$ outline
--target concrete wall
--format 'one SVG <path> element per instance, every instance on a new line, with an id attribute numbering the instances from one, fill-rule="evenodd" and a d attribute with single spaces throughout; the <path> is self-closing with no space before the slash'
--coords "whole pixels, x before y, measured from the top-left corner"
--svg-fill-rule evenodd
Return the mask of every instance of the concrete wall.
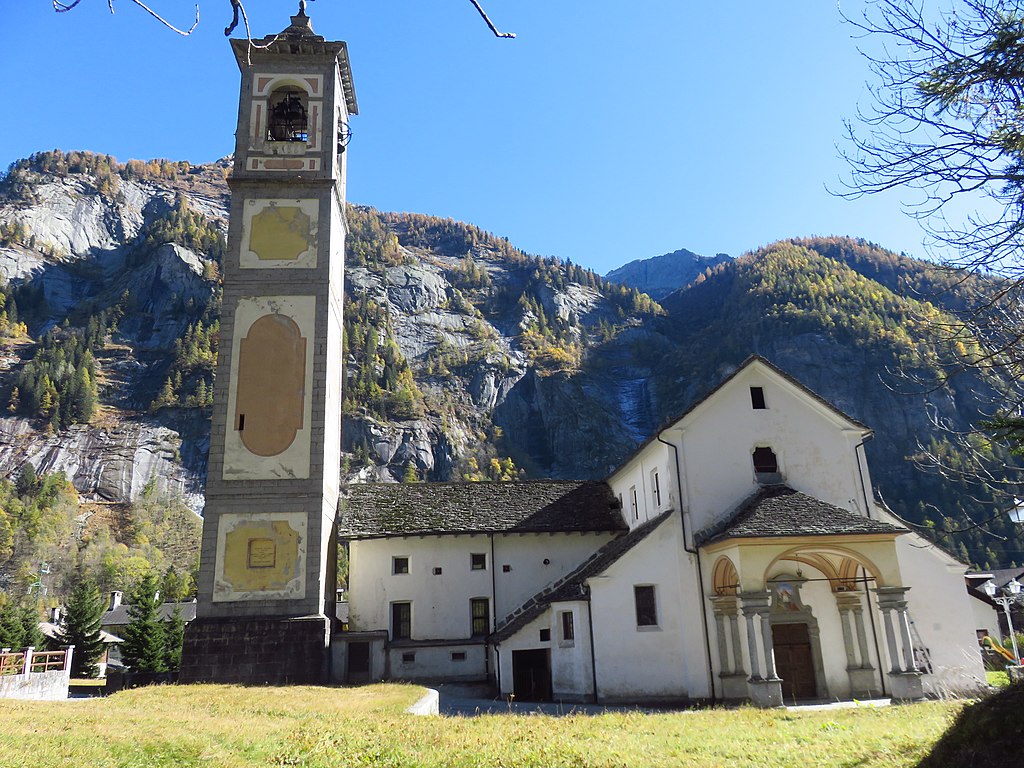
<path id="1" fill-rule="evenodd" d="M 5 676 L 0 677 L 0 698 L 32 700 L 63 700 L 68 698 L 70 670 Z"/>
<path id="2" fill-rule="evenodd" d="M 452 643 L 435 645 L 392 645 L 387 648 L 388 679 L 410 681 L 478 681 L 486 679 L 489 673 L 489 663 L 486 646 L 482 644 Z"/>

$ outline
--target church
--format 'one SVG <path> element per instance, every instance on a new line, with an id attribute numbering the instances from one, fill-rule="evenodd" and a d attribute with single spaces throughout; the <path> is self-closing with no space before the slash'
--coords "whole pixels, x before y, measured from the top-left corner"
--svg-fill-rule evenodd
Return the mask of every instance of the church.
<path id="1" fill-rule="evenodd" d="M 902 700 L 977 689 L 985 679 L 963 578 L 966 566 L 903 525 L 874 495 L 864 449 L 873 432 L 762 358 L 752 356 L 706 397 L 652 436 L 603 482 L 546 481 L 349 486 L 339 517 L 339 533 L 351 549 L 347 631 L 332 636 L 332 676 L 337 680 L 485 681 L 518 700 L 621 702 L 750 701 L 763 707 L 796 701 L 886 697 Z"/>
<path id="2" fill-rule="evenodd" d="M 196 618 L 186 630 L 180 681 L 273 684 L 391 680 L 484 682 L 521 700 L 684 702 L 748 700 L 765 707 L 793 700 L 889 697 L 900 700 L 977 688 L 984 678 L 961 564 L 901 524 L 874 495 L 863 447 L 873 433 L 760 357 L 749 358 L 713 392 L 654 434 L 606 480 L 340 486 L 345 203 L 349 119 L 358 113 L 347 45 L 316 34 L 302 0 L 287 29 L 266 39 L 230 41 L 241 74 L 228 245 L 224 259 L 221 334 L 210 443 Z M 334 604 L 338 540 L 350 548 L 348 604 Z"/>

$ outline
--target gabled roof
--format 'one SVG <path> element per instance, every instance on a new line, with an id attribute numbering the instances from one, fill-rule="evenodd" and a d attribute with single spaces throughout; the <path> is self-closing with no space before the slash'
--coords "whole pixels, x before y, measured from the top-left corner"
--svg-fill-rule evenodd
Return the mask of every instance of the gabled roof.
<path id="1" fill-rule="evenodd" d="M 618 508 L 618 502 L 606 483 L 598 481 L 546 481 L 388 484 L 355 484 L 348 486 L 338 523 L 340 537 L 354 539 L 409 535 L 431 535 L 512 532 L 605 532 L 626 530 Z"/>
<path id="2" fill-rule="evenodd" d="M 818 403 L 854 427 L 870 432 L 870 428 L 858 420 L 847 414 L 836 406 L 760 355 L 753 354 L 748 357 L 733 371 L 701 397 L 696 400 L 681 413 L 667 420 L 644 441 L 610 473 L 609 477 L 613 475 L 651 443 L 658 439 L 663 432 L 684 419 L 755 362 L 763 365 Z"/>
<path id="3" fill-rule="evenodd" d="M 49 639 L 60 641 L 61 626 L 50 622 L 39 622 L 39 628 L 42 634 Z M 107 645 L 118 644 L 124 642 L 123 638 L 119 637 L 101 629 L 100 632 L 100 641 Z"/>
<path id="4" fill-rule="evenodd" d="M 726 519 L 697 533 L 694 541 L 700 546 L 723 539 L 742 538 L 849 535 L 860 534 L 906 534 L 907 529 L 858 515 L 802 493 L 784 485 L 779 484 L 764 487 L 742 504 Z"/>
<path id="5" fill-rule="evenodd" d="M 631 530 L 627 535 L 616 538 L 603 546 L 578 568 L 559 581 L 532 597 L 509 616 L 504 624 L 489 636 L 490 641 L 499 642 L 513 635 L 544 612 L 551 603 L 582 599 L 587 596 L 586 580 L 603 572 L 642 541 L 672 514 L 671 510 Z"/>

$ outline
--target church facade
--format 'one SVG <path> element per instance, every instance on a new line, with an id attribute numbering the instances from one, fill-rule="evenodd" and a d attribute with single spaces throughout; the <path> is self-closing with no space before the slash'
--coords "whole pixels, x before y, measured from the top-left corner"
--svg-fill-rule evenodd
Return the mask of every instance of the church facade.
<path id="1" fill-rule="evenodd" d="M 351 550 L 347 630 L 332 636 L 332 675 L 335 680 L 487 680 L 502 694 L 525 700 L 621 702 L 639 701 L 748 700 L 765 707 L 794 701 L 886 697 L 902 700 L 979 688 L 984 676 L 963 576 L 967 567 L 904 526 L 875 496 L 863 448 L 873 432 L 759 357 L 751 357 L 705 399 L 655 434 L 603 482 L 535 482 L 350 486 L 339 519 L 339 531 Z"/>

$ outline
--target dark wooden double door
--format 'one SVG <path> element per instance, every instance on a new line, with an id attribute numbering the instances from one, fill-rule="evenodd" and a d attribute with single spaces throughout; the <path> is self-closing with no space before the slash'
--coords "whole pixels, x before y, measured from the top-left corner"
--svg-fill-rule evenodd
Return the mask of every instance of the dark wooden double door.
<path id="1" fill-rule="evenodd" d="M 784 700 L 812 699 L 818 696 L 812 649 L 808 627 L 805 623 L 773 624 L 772 632 L 777 675 L 782 679 L 782 692 Z"/>

